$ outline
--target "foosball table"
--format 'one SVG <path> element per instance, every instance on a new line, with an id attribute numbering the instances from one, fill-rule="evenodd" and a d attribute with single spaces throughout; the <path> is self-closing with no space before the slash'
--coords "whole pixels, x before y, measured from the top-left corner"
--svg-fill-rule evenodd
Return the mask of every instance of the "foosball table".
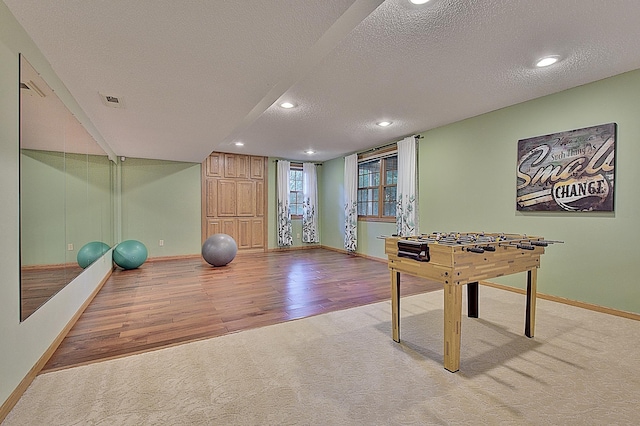
<path id="1" fill-rule="evenodd" d="M 434 233 L 411 237 L 385 237 L 385 250 L 391 275 L 392 328 L 393 340 L 400 343 L 400 272 L 440 282 L 444 285 L 444 368 L 451 372 L 459 371 L 460 364 L 461 318 L 463 285 L 467 286 L 468 317 L 478 318 L 478 285 L 479 281 L 527 271 L 526 307 L 525 314 L 525 335 L 530 338 L 534 336 L 536 302 L 537 270 L 540 265 L 540 258 L 548 245 L 559 241 L 548 241 L 543 238 L 516 234 L 454 233 Z"/>

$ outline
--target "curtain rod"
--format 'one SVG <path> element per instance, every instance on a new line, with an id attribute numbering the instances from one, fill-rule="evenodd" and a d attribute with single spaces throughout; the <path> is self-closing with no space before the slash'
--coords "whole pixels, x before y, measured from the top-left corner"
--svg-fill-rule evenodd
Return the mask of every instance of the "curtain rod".
<path id="1" fill-rule="evenodd" d="M 280 159 L 276 159 L 272 161 L 276 163 L 279 161 L 288 161 L 291 163 L 297 163 L 301 164 L 306 163 L 311 163 L 318 166 L 322 166 L 324 164 L 320 163 L 305 161 L 300 161 L 288 160 Z"/>
<path id="2" fill-rule="evenodd" d="M 397 141 L 389 143 L 377 147 L 371 148 L 367 150 L 356 152 L 357 155 L 364 154 L 366 153 L 384 149 L 397 144 L 399 142 Z M 416 140 L 421 139 L 424 137 L 420 135 L 413 135 L 413 136 Z"/>

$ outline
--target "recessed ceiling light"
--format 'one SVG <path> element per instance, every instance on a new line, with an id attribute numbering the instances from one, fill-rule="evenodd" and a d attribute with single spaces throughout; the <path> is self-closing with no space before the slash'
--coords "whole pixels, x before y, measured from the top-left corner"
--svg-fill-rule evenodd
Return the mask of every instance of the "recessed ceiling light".
<path id="1" fill-rule="evenodd" d="M 239 141 L 238 141 L 233 144 L 236 146 L 244 146 L 244 143 Z"/>
<path id="2" fill-rule="evenodd" d="M 288 109 L 295 107 L 295 104 L 294 104 L 290 102 L 284 102 L 279 105 L 283 108 Z"/>
<path id="3" fill-rule="evenodd" d="M 426 3 L 430 1 L 431 0 L 408 0 L 412 3 L 417 5 L 421 5 Z"/>
<path id="4" fill-rule="evenodd" d="M 309 149 L 304 152 L 309 155 L 314 154 L 315 154 L 315 151 L 311 149 Z"/>
<path id="5" fill-rule="evenodd" d="M 380 121 L 382 122 L 378 122 L 377 125 L 382 127 L 386 127 L 391 125 L 393 123 L 390 121 Z"/>
<path id="6" fill-rule="evenodd" d="M 536 66 L 539 67 L 546 67 L 554 64 L 560 60 L 559 56 L 548 56 L 540 59 L 536 62 Z"/>

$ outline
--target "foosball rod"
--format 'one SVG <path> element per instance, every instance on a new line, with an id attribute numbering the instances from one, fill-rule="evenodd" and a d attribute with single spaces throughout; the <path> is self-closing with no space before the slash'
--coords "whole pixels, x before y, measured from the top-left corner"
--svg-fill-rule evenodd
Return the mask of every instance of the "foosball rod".
<path id="1" fill-rule="evenodd" d="M 418 236 L 414 236 L 419 240 L 429 243 L 457 244 L 464 245 L 464 244 L 471 245 L 484 245 L 499 244 L 509 242 L 528 242 L 532 245 L 545 247 L 551 244 L 560 243 L 564 243 L 564 241 L 556 240 L 547 240 L 542 237 L 541 239 L 533 239 L 529 237 L 516 238 L 501 240 L 472 241 L 468 239 L 451 239 L 455 237 L 446 237 L 438 239 L 438 237 L 434 237 L 435 233 L 429 234 L 422 234 Z M 466 233 L 462 234 L 458 233 L 458 235 L 462 235 L 466 236 L 471 235 L 486 235 L 483 233 L 474 234 L 472 233 Z M 390 237 L 386 235 L 381 235 L 376 237 L 379 239 L 385 239 Z M 412 237 L 399 237 L 403 239 L 408 239 Z M 398 237 L 394 233 L 391 237 Z M 442 233 L 448 235 L 454 233 Z M 483 237 L 487 239 L 492 237 Z"/>

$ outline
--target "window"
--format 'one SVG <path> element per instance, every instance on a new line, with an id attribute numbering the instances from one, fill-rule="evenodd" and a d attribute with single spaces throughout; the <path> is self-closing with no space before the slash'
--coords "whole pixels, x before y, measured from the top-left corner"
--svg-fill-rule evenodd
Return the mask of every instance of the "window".
<path id="1" fill-rule="evenodd" d="M 292 218 L 301 218 L 303 211 L 303 174 L 302 167 L 297 165 L 292 164 L 289 173 L 289 198 L 290 210 Z"/>
<path id="2" fill-rule="evenodd" d="M 362 219 L 369 220 L 395 221 L 396 209 L 397 165 L 397 155 L 366 161 L 360 162 L 358 166 L 358 191 L 357 196 L 358 214 Z"/>

